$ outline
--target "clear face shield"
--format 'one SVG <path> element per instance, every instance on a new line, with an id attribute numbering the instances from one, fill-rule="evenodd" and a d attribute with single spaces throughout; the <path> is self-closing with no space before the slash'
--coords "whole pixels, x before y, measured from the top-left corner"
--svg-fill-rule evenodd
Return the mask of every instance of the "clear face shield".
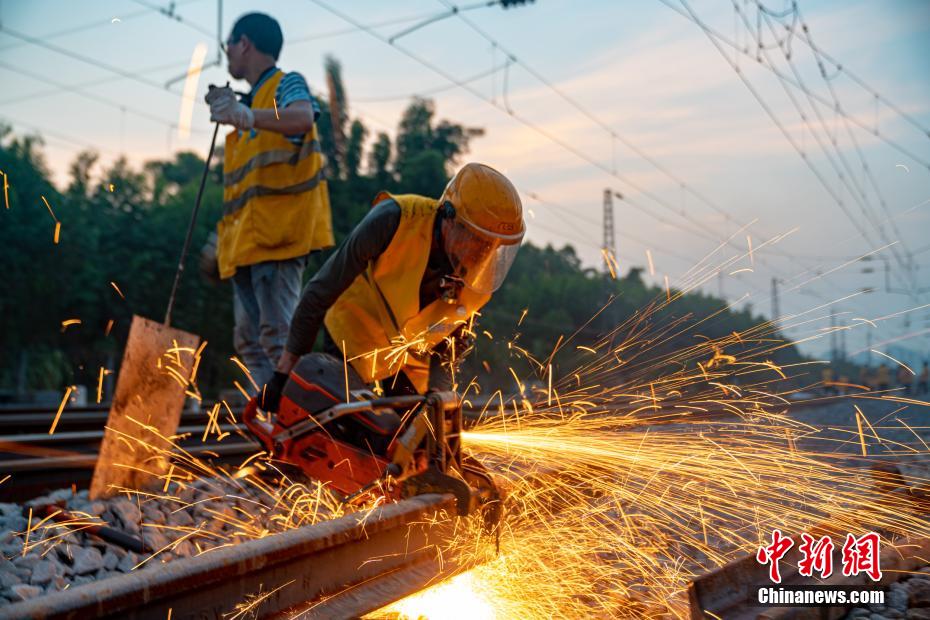
<path id="1" fill-rule="evenodd" d="M 501 286 L 518 252 L 523 236 L 523 232 L 512 235 L 493 233 L 479 228 L 458 217 L 453 220 L 447 220 L 443 227 L 443 242 L 444 250 L 453 268 L 453 275 L 462 281 L 464 286 L 480 294 L 491 294 Z"/>

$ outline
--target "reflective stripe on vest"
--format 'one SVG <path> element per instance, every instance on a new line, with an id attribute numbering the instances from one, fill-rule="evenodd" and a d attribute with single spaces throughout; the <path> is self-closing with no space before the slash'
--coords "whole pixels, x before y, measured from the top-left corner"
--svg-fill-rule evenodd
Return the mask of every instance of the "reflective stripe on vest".
<path id="1" fill-rule="evenodd" d="M 387 248 L 350 286 L 326 313 L 325 325 L 335 343 L 366 382 L 384 379 L 402 370 L 421 394 L 429 388 L 429 352 L 460 326 L 470 321 L 475 313 L 490 299 L 490 295 L 479 295 L 464 288 L 454 304 L 437 299 L 422 310 L 419 306 L 419 291 L 430 253 L 435 217 L 438 206 L 437 200 L 415 195 L 392 196 L 381 192 L 374 203 L 392 197 L 402 210 L 399 226 Z"/>
<path id="2" fill-rule="evenodd" d="M 222 278 L 232 277 L 238 267 L 273 260 L 282 260 L 307 255 L 310 251 L 334 245 L 327 185 L 323 177 L 321 148 L 315 126 L 303 136 L 302 144 L 296 145 L 281 134 L 266 130 L 232 131 L 227 135 L 224 162 L 224 191 L 223 216 L 218 225 L 217 257 Z M 263 82 L 253 98 L 252 109 L 274 109 L 276 88 L 284 74 L 279 70 Z"/>

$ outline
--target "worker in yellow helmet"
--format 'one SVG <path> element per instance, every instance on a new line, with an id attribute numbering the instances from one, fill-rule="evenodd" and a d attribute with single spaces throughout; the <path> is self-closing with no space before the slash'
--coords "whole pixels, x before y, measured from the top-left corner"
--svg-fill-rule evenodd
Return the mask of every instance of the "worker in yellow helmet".
<path id="1" fill-rule="evenodd" d="M 225 46 L 231 77 L 248 81 L 252 91 L 238 98 L 230 87 L 212 88 L 206 98 L 213 121 L 233 126 L 226 136 L 223 167 L 224 177 L 223 214 L 217 226 L 216 265 L 219 278 L 232 280 L 234 295 L 234 345 L 258 386 L 270 380 L 275 365 L 284 349 L 288 327 L 298 301 L 308 253 L 334 245 L 327 187 L 323 178 L 321 149 L 315 122 L 321 112 L 301 74 L 283 71 L 275 65 L 283 45 L 283 34 L 277 21 L 263 13 L 249 13 L 236 20 Z"/>
<path id="2" fill-rule="evenodd" d="M 499 172 L 484 164 L 469 163 L 457 172 L 438 200 L 413 194 L 393 195 L 381 191 L 373 202 L 373 208 L 332 255 L 305 288 L 292 321 L 286 347 L 271 381 L 263 388 L 262 408 L 275 412 L 288 374 L 302 355 L 310 352 L 320 327 L 324 327 L 324 350 L 345 358 L 366 383 L 379 383 L 387 394 L 422 393 L 435 386 L 440 361 L 464 355 L 462 340 L 476 313 L 502 284 L 518 251 L 525 232 L 521 199 L 511 182 Z"/>

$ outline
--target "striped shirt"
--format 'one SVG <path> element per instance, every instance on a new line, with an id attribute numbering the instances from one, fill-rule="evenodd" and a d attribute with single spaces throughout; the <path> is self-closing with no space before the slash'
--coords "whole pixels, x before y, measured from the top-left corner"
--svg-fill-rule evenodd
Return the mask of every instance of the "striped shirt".
<path id="1" fill-rule="evenodd" d="M 310 101 L 312 107 L 315 123 L 319 118 L 321 113 L 319 105 L 316 100 L 311 94 L 306 81 L 299 72 L 290 72 L 283 75 L 276 89 L 275 100 L 278 109 L 284 109 L 295 102 L 304 101 Z M 266 80 L 280 70 L 275 66 L 264 73 L 248 95 L 242 101 L 251 106 L 251 99 Z M 303 134 L 291 135 L 286 138 L 296 145 L 301 145 L 303 138 Z"/>

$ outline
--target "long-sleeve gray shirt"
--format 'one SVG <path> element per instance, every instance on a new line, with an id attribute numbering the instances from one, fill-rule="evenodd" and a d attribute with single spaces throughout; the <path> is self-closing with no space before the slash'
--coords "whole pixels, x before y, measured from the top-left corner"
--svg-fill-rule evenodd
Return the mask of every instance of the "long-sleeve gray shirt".
<path id="1" fill-rule="evenodd" d="M 375 205 L 306 285 L 292 320 L 286 347 L 289 352 L 298 356 L 310 352 L 324 319 L 326 312 L 361 273 L 387 249 L 399 226 L 401 217 L 400 206 L 392 199 L 386 199 Z M 427 266 L 420 285 L 420 308 L 424 307 L 441 296 L 440 279 L 452 273 L 452 268 L 439 243 L 439 220 L 437 219 Z"/>

